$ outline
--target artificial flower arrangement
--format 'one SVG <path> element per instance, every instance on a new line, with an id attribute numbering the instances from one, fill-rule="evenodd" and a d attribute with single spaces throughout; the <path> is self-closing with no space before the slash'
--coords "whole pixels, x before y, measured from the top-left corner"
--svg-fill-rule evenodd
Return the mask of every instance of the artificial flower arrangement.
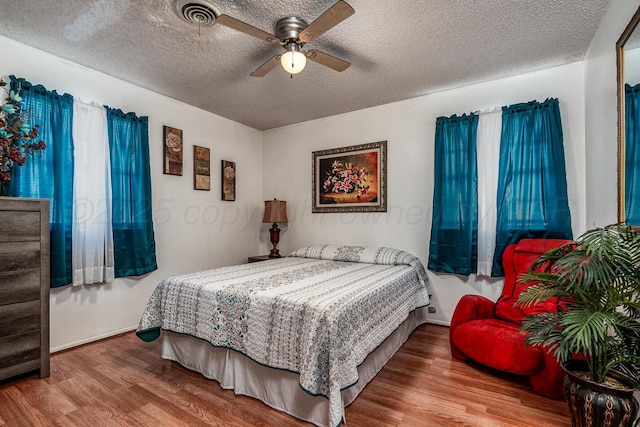
<path id="1" fill-rule="evenodd" d="M 367 184 L 367 172 L 366 168 L 360 168 L 347 162 L 343 163 L 336 160 L 332 163 L 331 171 L 326 171 L 326 176 L 323 185 L 324 192 L 343 193 L 351 193 L 356 192 L 357 196 L 362 196 L 367 194 L 369 187 Z"/>
<path id="2" fill-rule="evenodd" d="M 46 149 L 46 144 L 43 140 L 36 141 L 39 133 L 39 125 L 31 126 L 29 120 L 28 113 L 21 109 L 22 98 L 17 91 L 10 90 L 6 99 L 0 109 L 0 186 L 11 180 L 11 170 L 14 165 L 23 166 L 26 162 L 27 156 L 36 151 Z M 5 87 L 7 82 L 0 80 L 0 88 L 6 93 Z"/>

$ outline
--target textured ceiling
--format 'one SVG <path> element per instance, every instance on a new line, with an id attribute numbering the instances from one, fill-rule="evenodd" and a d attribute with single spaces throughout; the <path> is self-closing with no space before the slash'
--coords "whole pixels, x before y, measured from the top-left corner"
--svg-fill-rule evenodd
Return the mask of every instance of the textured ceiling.
<path id="1" fill-rule="evenodd" d="M 320 50 L 353 63 L 350 68 L 341 73 L 312 62 L 299 74 L 291 78 L 279 66 L 263 78 L 249 77 L 251 72 L 283 48 L 219 25 L 200 28 L 177 17 L 173 10 L 175 0 L 0 0 L 0 34 L 23 43 L 260 130 L 301 122 L 410 98 L 438 91 L 564 64 L 583 59 L 610 0 L 347 0 L 356 13 L 305 46 Z M 311 23 L 336 0 L 212 0 L 221 12 L 273 34 L 278 18 L 297 15 Z"/>

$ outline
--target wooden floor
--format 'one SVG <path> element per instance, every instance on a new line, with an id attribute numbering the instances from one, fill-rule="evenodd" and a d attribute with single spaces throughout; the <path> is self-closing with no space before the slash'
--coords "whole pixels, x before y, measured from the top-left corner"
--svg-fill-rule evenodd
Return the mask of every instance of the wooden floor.
<path id="1" fill-rule="evenodd" d="M 231 391 L 221 389 L 218 384 L 180 366 L 160 358 L 160 342 L 144 343 L 132 333 L 122 335 L 54 354 L 51 358 L 51 377 L 44 380 L 29 376 L 0 383 L 0 426 L 213 426 L 295 426 L 307 424 L 272 409 L 254 399 L 236 395 Z M 400 350 L 346 410 L 347 426 L 457 426 L 515 427 L 520 426 L 571 426 L 565 402 L 546 399 L 531 392 L 525 379 L 506 375 L 451 358 L 448 345 L 448 328 L 434 325 L 421 325 Z"/>

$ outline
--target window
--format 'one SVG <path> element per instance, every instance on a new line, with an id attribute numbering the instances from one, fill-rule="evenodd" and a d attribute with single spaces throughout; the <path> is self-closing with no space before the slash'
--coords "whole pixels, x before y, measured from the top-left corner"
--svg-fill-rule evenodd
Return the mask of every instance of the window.
<path id="1" fill-rule="evenodd" d="M 502 125 L 499 138 L 500 142 L 499 157 L 492 162 L 484 151 L 480 154 L 476 150 L 491 150 L 490 144 L 477 144 L 476 134 L 478 126 L 467 126 L 474 136 L 450 130 L 460 118 L 437 118 L 436 128 L 434 208 L 430 247 L 429 268 L 436 271 L 467 275 L 475 273 L 487 274 L 486 268 L 478 269 L 477 264 L 492 254 L 482 253 L 493 245 L 478 245 L 478 238 L 493 224 L 484 224 L 478 229 L 478 194 L 492 185 L 485 179 L 478 180 L 478 168 L 497 168 L 498 172 L 496 195 L 495 246 L 491 271 L 492 276 L 502 276 L 502 253 L 506 246 L 523 238 L 572 238 L 570 215 L 568 204 L 563 141 L 558 99 L 549 99 L 542 103 L 531 102 L 502 108 Z M 479 181 L 484 188 L 478 190 Z M 467 146 L 463 151 L 458 146 Z M 485 215 L 484 207 L 481 215 Z"/>
<path id="2" fill-rule="evenodd" d="M 76 101 L 77 110 L 74 116 L 74 100 L 70 94 L 61 95 L 11 75 L 11 88 L 16 91 L 20 87 L 24 109 L 30 112 L 34 123 L 40 124 L 40 135 L 48 147 L 34 156 L 25 166 L 13 168 L 7 194 L 20 197 L 38 197 L 50 199 L 51 254 L 51 286 L 55 287 L 73 283 L 92 283 L 112 280 L 113 274 L 108 271 L 113 268 L 116 277 L 139 275 L 157 269 L 151 206 L 151 183 L 149 161 L 148 118 L 106 107 L 92 105 Z M 85 202 L 89 202 L 91 213 L 81 211 L 82 205 L 77 199 L 74 204 L 74 182 L 82 184 L 83 189 L 75 194 Z M 108 231 L 104 242 L 94 240 L 93 231 L 103 226 L 111 226 L 114 231 Z M 74 169 L 76 155 L 82 158 L 78 168 Z M 90 194 L 101 194 L 96 200 L 83 197 Z M 98 137 L 85 134 L 87 130 L 98 131 Z M 103 172 L 97 180 L 96 168 L 101 165 Z M 110 258 L 115 260 L 115 267 L 109 267 Z M 99 215 L 92 208 L 105 209 Z M 105 141 L 101 146 L 96 145 L 98 139 Z M 88 257 L 97 262 L 87 264 Z M 94 167 L 86 169 L 89 160 Z M 82 260 L 80 266 L 72 260 Z M 114 244 L 109 248 L 110 236 Z"/>

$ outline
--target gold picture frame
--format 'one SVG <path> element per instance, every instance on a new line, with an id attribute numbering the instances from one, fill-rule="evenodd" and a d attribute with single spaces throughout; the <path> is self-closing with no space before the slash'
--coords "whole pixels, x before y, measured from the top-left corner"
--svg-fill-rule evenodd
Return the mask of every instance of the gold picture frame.
<path id="1" fill-rule="evenodd" d="M 313 200 L 312 213 L 351 212 L 387 212 L 387 206 L 386 196 L 387 141 L 378 142 L 312 152 L 312 173 L 313 185 L 312 196 Z"/>

